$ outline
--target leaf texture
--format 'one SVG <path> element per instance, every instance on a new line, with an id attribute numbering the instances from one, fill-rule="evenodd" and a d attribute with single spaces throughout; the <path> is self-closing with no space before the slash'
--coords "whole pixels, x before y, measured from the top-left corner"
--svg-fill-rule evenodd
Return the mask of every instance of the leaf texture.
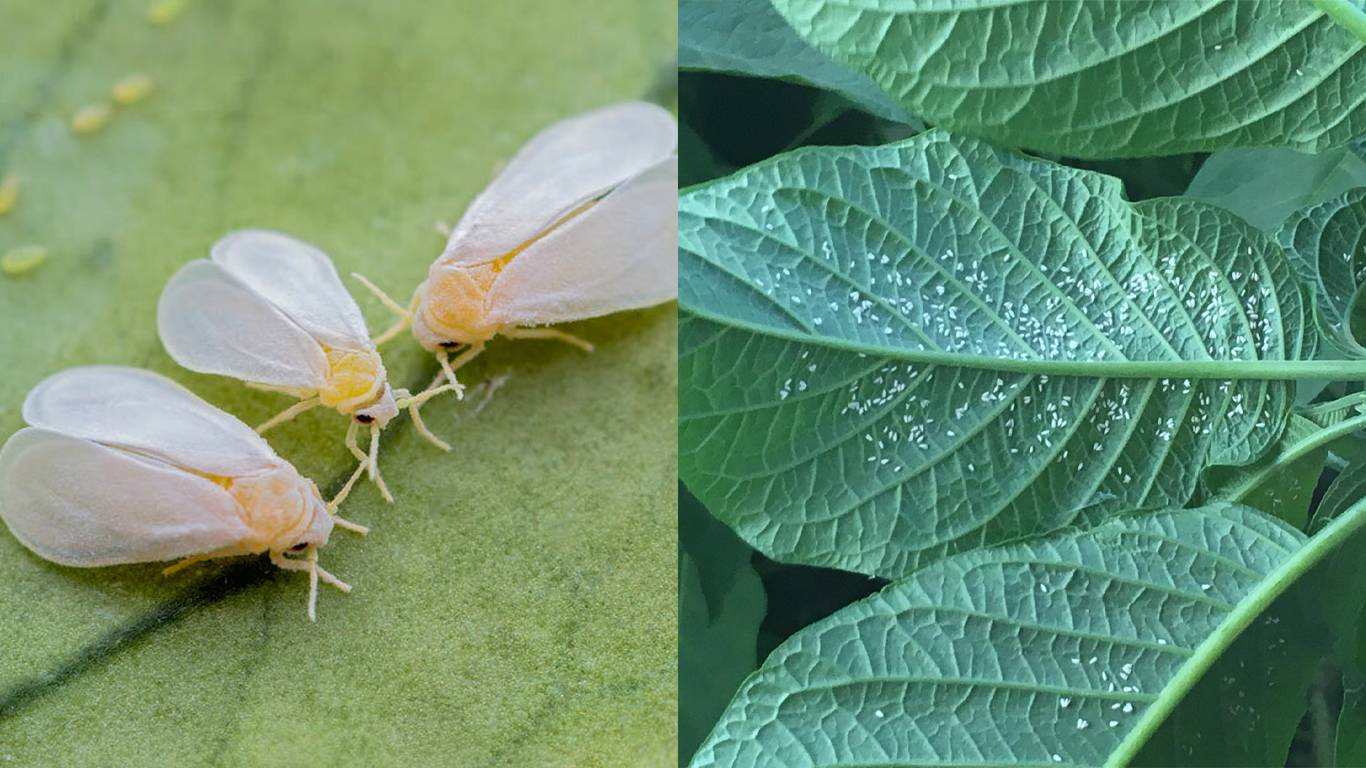
<path id="1" fill-rule="evenodd" d="M 973 551 L 942 560 L 800 632 L 778 648 L 742 688 L 691 764 L 696 768 L 715 766 L 1017 766 L 1099 766 L 1107 763 L 1159 699 L 1185 694 L 1173 681 L 1183 667 L 1221 652 L 1227 639 L 1209 640 L 1240 604 L 1264 598 L 1268 574 L 1294 557 L 1305 536 L 1277 520 L 1233 504 L 1114 519 L 1093 529 L 1000 549 Z"/>
<path id="2" fill-rule="evenodd" d="M 1366 283 L 1366 188 L 1358 187 L 1331 199 L 1292 214 L 1276 234 L 1315 299 L 1315 317 L 1322 336 L 1344 354 L 1356 357 L 1366 357 L 1366 348 L 1360 339 L 1366 335 L 1366 307 L 1362 303 L 1362 285 Z"/>
<path id="3" fill-rule="evenodd" d="M 1276 0 L 1188 0 L 1178 3 L 1138 0 L 1107 2 L 1067 0 L 774 0 L 774 5 L 810 44 L 869 76 L 898 101 L 931 124 L 1011 145 L 1081 157 L 1146 156 L 1244 146 L 1275 145 L 1314 151 L 1344 144 L 1366 131 L 1366 93 L 1358 85 L 1366 75 L 1362 37 L 1366 16 L 1358 6 L 1341 0 L 1287 3 Z"/>
<path id="4" fill-rule="evenodd" d="M 1112 178 L 1003 153 L 980 142 L 935 132 L 881 148 L 817 148 L 795 152 L 688 192 L 680 200 L 680 260 L 683 314 L 680 336 L 680 473 L 691 490 L 744 538 L 773 558 L 897 578 L 931 557 L 1059 528 L 1088 503 L 1131 508 L 1184 504 L 1206 464 L 1247 464 L 1277 439 L 1293 396 L 1286 382 L 1259 380 L 1266 365 L 1308 357 L 1307 308 L 1285 254 L 1269 239 L 1222 209 L 1174 199 L 1130 205 Z M 1246 378 L 1237 382 L 1193 377 L 1227 370 Z"/>

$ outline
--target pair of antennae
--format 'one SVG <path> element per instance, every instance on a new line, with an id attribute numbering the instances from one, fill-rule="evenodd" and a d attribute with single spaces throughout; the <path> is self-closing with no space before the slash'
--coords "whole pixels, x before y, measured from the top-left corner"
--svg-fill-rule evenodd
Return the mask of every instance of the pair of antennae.
<path id="1" fill-rule="evenodd" d="M 306 559 L 302 560 L 290 558 L 281 553 L 271 552 L 271 561 L 278 567 L 285 570 L 308 570 L 310 586 L 307 612 L 310 622 L 316 622 L 316 609 L 318 586 L 319 581 L 329 584 L 348 594 L 352 587 L 318 565 L 317 558 L 317 545 L 311 544 L 306 549 Z"/>

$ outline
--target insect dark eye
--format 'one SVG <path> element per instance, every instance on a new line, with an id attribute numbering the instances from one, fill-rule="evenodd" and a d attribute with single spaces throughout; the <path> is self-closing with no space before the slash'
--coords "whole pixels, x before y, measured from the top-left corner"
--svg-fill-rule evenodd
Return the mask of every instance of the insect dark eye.
<path id="1" fill-rule="evenodd" d="M 357 422 L 364 424 L 368 424 L 373 422 L 374 417 L 366 414 L 360 414 L 355 417 Z"/>
<path id="2" fill-rule="evenodd" d="M 291 547 L 289 551 L 296 552 L 300 552 L 304 550 L 308 546 L 306 542 L 301 542 Z"/>

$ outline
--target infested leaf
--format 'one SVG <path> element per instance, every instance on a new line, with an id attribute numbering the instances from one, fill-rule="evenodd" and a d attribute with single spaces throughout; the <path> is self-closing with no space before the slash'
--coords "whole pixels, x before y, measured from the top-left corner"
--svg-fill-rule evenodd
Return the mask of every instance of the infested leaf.
<path id="1" fill-rule="evenodd" d="M 1363 323 L 1362 287 L 1366 282 L 1366 243 L 1362 240 L 1366 231 L 1366 187 L 1358 187 L 1342 195 L 1291 214 L 1277 232 L 1277 236 L 1315 299 L 1315 316 L 1320 334 L 1342 354 L 1355 357 L 1366 357 L 1366 348 L 1361 341 L 1366 335 Z"/>
<path id="2" fill-rule="evenodd" d="M 1148 156 L 1251 146 L 1282 146 L 1311 152 L 1340 146 L 1366 132 L 1366 103 L 1356 86 L 1366 74 L 1366 11 L 1346 0 L 1286 3 L 1269 0 L 1202 0 L 1177 3 L 1030 0 L 946 3 L 929 0 L 772 0 L 775 7 L 810 45 L 871 78 L 893 99 L 933 125 L 1009 145 L 1085 158 Z"/>
<path id="3" fill-rule="evenodd" d="M 1058 529 L 1096 501 L 1128 509 L 1186 503 L 1203 466 L 1248 464 L 1277 440 L 1293 401 L 1290 380 L 1360 365 L 1312 362 L 1307 306 L 1287 258 L 1271 240 L 1221 209 L 1171 198 L 1130 205 L 1114 179 L 1001 152 L 977 141 L 936 132 L 878 148 L 822 148 L 795 152 L 688 191 L 680 200 L 680 256 L 683 320 L 680 336 L 681 477 L 710 510 L 770 557 L 896 578 L 941 555 Z"/>
<path id="4" fill-rule="evenodd" d="M 1267 604 L 1286 587 L 1281 575 L 1324 554 L 1299 532 L 1259 512 L 1230 504 L 1117 518 L 1096 527 L 1012 546 L 961 553 L 937 562 L 806 629 L 779 647 L 745 684 L 691 765 L 707 766 L 1018 765 L 1123 765 L 1129 762 L 1175 706 Z"/>

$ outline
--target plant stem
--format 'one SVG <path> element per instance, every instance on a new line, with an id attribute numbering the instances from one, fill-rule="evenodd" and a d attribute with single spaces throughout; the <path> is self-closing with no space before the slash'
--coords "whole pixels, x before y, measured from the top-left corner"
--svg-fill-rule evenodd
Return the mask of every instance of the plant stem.
<path id="1" fill-rule="evenodd" d="M 1348 0 L 1313 0 L 1314 4 L 1335 22 L 1349 31 L 1360 40 L 1366 41 L 1366 16 L 1361 9 Z"/>
<path id="2" fill-rule="evenodd" d="M 1257 590 L 1235 606 L 1223 623 L 1197 647 L 1192 655 L 1143 714 L 1142 718 L 1107 759 L 1106 767 L 1127 766 L 1186 695 L 1246 628 L 1287 589 L 1366 523 L 1366 499 L 1362 499 L 1312 537 L 1294 554 L 1269 574 Z"/>
<path id="3" fill-rule="evenodd" d="M 1242 501 L 1279 470 L 1320 447 L 1366 427 L 1366 413 L 1343 421 L 1330 427 L 1325 428 L 1290 446 L 1277 458 L 1276 462 L 1263 470 L 1249 476 L 1244 480 L 1243 484 L 1221 494 L 1234 501 Z"/>

